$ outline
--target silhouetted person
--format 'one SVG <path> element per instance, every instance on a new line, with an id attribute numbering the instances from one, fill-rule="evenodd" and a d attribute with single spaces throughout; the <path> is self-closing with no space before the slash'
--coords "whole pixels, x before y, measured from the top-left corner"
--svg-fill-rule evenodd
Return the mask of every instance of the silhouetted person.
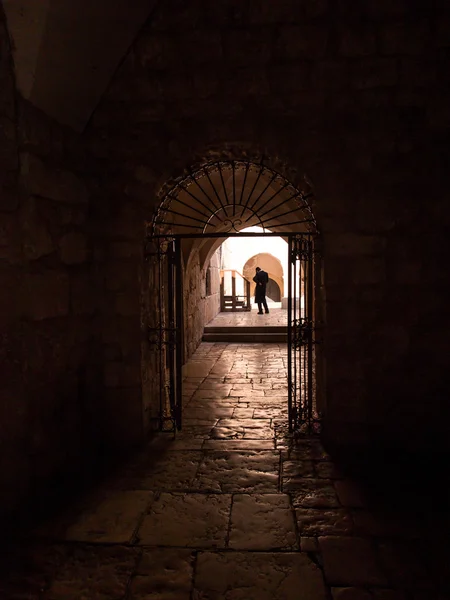
<path id="1" fill-rule="evenodd" d="M 266 299 L 266 286 L 268 282 L 269 278 L 268 274 L 264 271 L 257 267 L 256 268 L 256 273 L 253 280 L 256 284 L 255 291 L 255 301 L 258 305 L 258 314 L 264 314 L 261 306 L 264 306 L 265 311 L 266 315 L 269 311 Z"/>

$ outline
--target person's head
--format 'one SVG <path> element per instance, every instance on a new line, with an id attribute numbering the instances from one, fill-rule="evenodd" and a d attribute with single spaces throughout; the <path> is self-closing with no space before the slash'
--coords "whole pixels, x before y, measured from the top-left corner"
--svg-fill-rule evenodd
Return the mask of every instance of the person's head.
<path id="1" fill-rule="evenodd" d="M 256 267 L 256 272 L 257 272 L 261 271 L 260 267 Z"/>

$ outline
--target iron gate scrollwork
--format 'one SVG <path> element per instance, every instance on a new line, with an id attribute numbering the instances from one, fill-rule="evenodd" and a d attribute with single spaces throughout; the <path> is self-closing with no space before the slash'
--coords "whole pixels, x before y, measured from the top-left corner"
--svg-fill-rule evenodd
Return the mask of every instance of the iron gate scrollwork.
<path id="1" fill-rule="evenodd" d="M 314 261 L 314 235 L 309 233 L 304 233 L 289 236 L 288 295 L 288 392 L 289 428 L 291 432 L 310 434 L 318 432 L 320 422 L 316 407 L 315 396 L 314 373 L 315 356 L 314 347 L 315 342 L 314 305 L 313 265 Z"/>
<path id="2" fill-rule="evenodd" d="M 154 309 L 151 313 L 150 320 L 147 330 L 147 340 L 157 359 L 159 378 L 157 385 L 159 389 L 159 430 L 173 432 L 182 428 L 182 389 L 181 368 L 183 356 L 183 302 L 181 251 L 181 239 L 169 235 L 161 238 L 146 239 L 145 256 L 153 273 L 156 295 L 154 299 Z"/>

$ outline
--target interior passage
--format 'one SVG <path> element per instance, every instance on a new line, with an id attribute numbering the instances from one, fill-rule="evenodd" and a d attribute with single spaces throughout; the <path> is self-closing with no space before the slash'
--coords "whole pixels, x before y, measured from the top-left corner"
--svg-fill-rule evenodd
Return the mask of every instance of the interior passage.
<path id="1" fill-rule="evenodd" d="M 438 593 L 450 591 L 445 567 L 450 559 L 446 528 L 438 502 L 428 511 L 424 503 L 417 512 L 405 496 L 398 505 L 395 487 L 384 480 L 381 495 L 338 468 L 317 439 L 292 440 L 287 431 L 286 345 L 280 344 L 202 344 L 184 369 L 184 422 L 182 432 L 176 435 L 160 434 L 145 450 L 62 515 L 41 526 L 20 541 L 1 563 L 7 575 L 0 585 L 0 597 L 11 599 L 77 600 L 81 598 L 141 600 L 154 597 L 163 600 L 219 599 L 278 600 L 346 600 L 436 600 L 448 597 Z M 430 559 L 430 544 L 436 551 Z"/>

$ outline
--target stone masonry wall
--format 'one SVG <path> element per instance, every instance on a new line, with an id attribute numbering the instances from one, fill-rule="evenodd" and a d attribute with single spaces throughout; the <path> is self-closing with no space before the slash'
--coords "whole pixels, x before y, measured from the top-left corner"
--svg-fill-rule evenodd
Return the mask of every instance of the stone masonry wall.
<path id="1" fill-rule="evenodd" d="M 194 353 L 201 341 L 205 324 L 207 324 L 220 310 L 220 284 L 218 251 L 216 251 L 211 258 L 211 291 L 213 292 L 210 296 L 206 296 L 206 270 L 208 266 L 207 264 L 203 270 L 201 267 L 198 252 L 191 257 L 191 263 L 186 273 L 184 291 L 184 306 L 185 310 L 184 314 L 185 330 L 185 355 L 187 359 Z"/>
<path id="2" fill-rule="evenodd" d="M 91 357 L 92 316 L 95 306 L 90 273 L 91 250 L 87 234 L 89 200 L 87 188 L 77 173 L 83 169 L 83 151 L 77 136 L 46 117 L 16 95 L 8 37 L 2 13 L 0 15 L 0 238 L 1 256 L 0 279 L 1 294 L 0 388 L 0 515 L 11 511 L 29 496 L 30 491 L 52 489 L 51 479 L 78 465 L 89 436 L 90 397 L 88 393 L 90 371 L 87 367 Z"/>
<path id="3" fill-rule="evenodd" d="M 221 249 L 219 248 L 211 257 L 209 264 L 210 274 L 210 286 L 211 294 L 205 296 L 204 317 L 204 325 L 208 324 L 220 311 L 220 266 Z M 205 282 L 205 290 L 206 288 L 206 280 Z M 208 270 L 208 263 L 206 267 Z"/>
<path id="4" fill-rule="evenodd" d="M 221 155 L 222 151 L 238 158 L 244 151 L 291 167 L 283 173 L 295 183 L 306 173 L 317 191 L 313 207 L 322 234 L 326 323 L 319 335 L 323 342 L 326 406 L 325 433 L 337 444 L 397 444 L 404 447 L 423 447 L 428 443 L 448 445 L 448 413 L 449 361 L 444 332 L 448 326 L 449 291 L 446 260 L 449 217 L 448 145 L 450 137 L 449 56 L 449 4 L 443 0 L 427 3 L 392 0 L 337 1 L 285 0 L 278 2 L 255 0 L 211 2 L 167 0 L 143 30 L 116 75 L 92 120 L 88 134 L 98 169 L 103 176 L 102 188 L 95 198 L 101 217 L 98 222 L 109 267 L 129 281 L 124 297 L 105 295 L 104 311 L 108 313 L 108 331 L 120 329 L 139 339 L 139 308 L 137 304 L 141 260 L 138 251 L 144 220 L 151 217 L 162 182 L 197 160 Z M 139 384 L 127 389 L 138 405 L 140 394 Z M 139 359 L 129 356 L 128 365 L 131 370 Z"/>

